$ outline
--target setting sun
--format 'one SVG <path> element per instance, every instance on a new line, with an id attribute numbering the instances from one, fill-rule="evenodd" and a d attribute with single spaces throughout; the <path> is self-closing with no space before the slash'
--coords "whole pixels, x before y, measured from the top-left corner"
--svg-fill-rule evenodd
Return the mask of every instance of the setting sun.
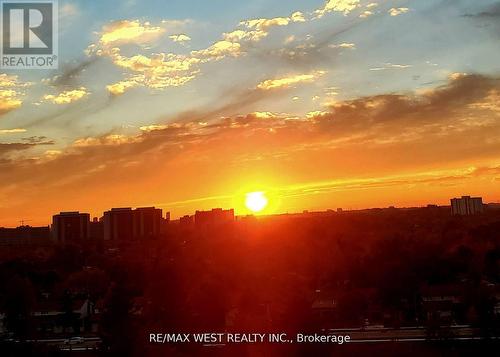
<path id="1" fill-rule="evenodd" d="M 265 192 L 258 191 L 260 192 L 255 192 L 247 193 L 245 203 L 247 208 L 252 211 L 255 212 L 259 212 L 263 210 L 267 205 L 268 204 L 268 200 L 264 193 Z"/>

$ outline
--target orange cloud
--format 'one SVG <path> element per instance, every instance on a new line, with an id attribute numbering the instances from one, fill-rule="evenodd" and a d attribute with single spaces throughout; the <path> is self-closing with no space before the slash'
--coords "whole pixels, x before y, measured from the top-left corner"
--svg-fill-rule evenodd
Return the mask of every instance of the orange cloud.
<path id="1" fill-rule="evenodd" d="M 76 140 L 73 144 L 73 147 L 85 147 L 102 146 L 100 145 L 109 146 L 115 146 L 133 143 L 140 141 L 141 139 L 140 137 L 115 134 L 110 134 L 105 136 L 97 138 L 93 137 L 89 137 Z"/>
<path id="2" fill-rule="evenodd" d="M 167 128 L 169 126 L 165 125 L 153 124 L 152 125 L 142 126 L 139 129 L 142 131 L 149 132 L 157 130 L 162 130 Z"/>
<path id="3" fill-rule="evenodd" d="M 10 134 L 23 133 L 27 131 L 26 129 L 22 128 L 17 128 L 13 129 L 0 129 L 0 134 Z"/>

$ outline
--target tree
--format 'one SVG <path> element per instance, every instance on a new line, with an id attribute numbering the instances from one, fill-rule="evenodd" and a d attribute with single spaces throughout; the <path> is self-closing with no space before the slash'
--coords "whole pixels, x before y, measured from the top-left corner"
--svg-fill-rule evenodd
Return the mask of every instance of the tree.
<path id="1" fill-rule="evenodd" d="M 13 333 L 18 339 L 24 339 L 28 337 L 31 331 L 33 320 L 31 315 L 35 302 L 35 295 L 32 283 L 27 279 L 16 275 L 9 280 L 6 285 L 4 307 L 6 314 L 5 318 L 7 330 Z"/>

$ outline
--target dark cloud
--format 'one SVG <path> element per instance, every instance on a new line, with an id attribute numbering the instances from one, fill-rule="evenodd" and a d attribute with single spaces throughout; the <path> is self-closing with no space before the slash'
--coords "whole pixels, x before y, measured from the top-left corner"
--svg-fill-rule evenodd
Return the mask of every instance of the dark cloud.
<path id="1" fill-rule="evenodd" d="M 30 144 L 36 144 L 45 143 L 49 143 L 47 142 L 54 143 L 50 140 L 47 140 L 49 139 L 45 136 L 30 136 L 32 137 L 28 137 L 22 138 L 22 140 Z"/>
<path id="2" fill-rule="evenodd" d="M 40 145 L 54 145 L 54 141 L 48 140 L 44 137 L 30 137 L 32 138 L 27 138 L 22 142 L 4 143 L 0 143 L 0 159 L 6 159 L 1 157 L 6 154 L 14 152 L 26 150 L 34 147 Z"/>
<path id="3" fill-rule="evenodd" d="M 79 101 L 72 103 L 58 106 L 54 112 L 36 117 L 36 116 L 30 121 L 22 126 L 28 129 L 50 123 L 57 122 L 58 126 L 64 126 L 68 129 L 72 129 L 69 127 L 76 122 L 74 118 L 83 118 L 87 115 L 94 114 L 109 107 L 114 102 L 111 96 L 105 97 L 93 97 L 85 102 Z"/>
<path id="4" fill-rule="evenodd" d="M 218 120 L 222 117 L 234 116 L 246 111 L 251 106 L 264 100 L 271 100 L 284 94 L 287 90 L 265 91 L 256 88 L 250 89 L 244 88 L 237 84 L 225 90 L 213 101 L 207 105 L 195 110 L 191 110 L 180 113 L 173 118 L 168 118 L 171 121 L 183 123 L 205 121 L 210 122 Z M 160 117 L 159 121 L 163 121 Z"/>
<path id="5" fill-rule="evenodd" d="M 495 18 L 500 17 L 500 2 L 497 2 L 484 10 L 476 13 L 467 13 L 463 15 L 464 17 L 477 18 Z"/>
<path id="6" fill-rule="evenodd" d="M 61 72 L 54 75 L 50 82 L 51 85 L 57 87 L 65 87 L 72 86 L 72 87 L 77 86 L 80 75 L 87 69 L 96 63 L 99 59 L 99 57 L 95 57 L 86 58 L 79 61 L 75 64 L 68 64 L 63 67 Z"/>

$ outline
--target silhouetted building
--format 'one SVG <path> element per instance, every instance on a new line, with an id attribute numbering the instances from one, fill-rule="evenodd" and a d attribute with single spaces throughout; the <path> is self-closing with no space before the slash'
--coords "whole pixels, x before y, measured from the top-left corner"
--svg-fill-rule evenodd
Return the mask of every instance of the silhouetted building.
<path id="1" fill-rule="evenodd" d="M 132 208 L 113 208 L 109 211 L 104 212 L 103 220 L 104 226 L 104 240 L 116 240 L 128 241 L 132 240 L 133 230 L 133 213 Z"/>
<path id="2" fill-rule="evenodd" d="M 159 237 L 161 231 L 162 217 L 162 210 L 152 207 L 146 207 L 144 208 L 138 208 L 134 210 L 131 208 L 114 208 L 104 213 L 103 221 L 104 225 L 104 240 L 125 241 L 155 238 Z"/>
<path id="3" fill-rule="evenodd" d="M 180 227 L 184 228 L 188 228 L 194 226 L 194 216 L 186 215 L 179 218 L 179 223 Z"/>
<path id="4" fill-rule="evenodd" d="M 47 226 L 41 227 L 22 226 L 15 228 L 0 228 L 0 245 L 44 245 L 50 243 L 50 228 Z"/>
<path id="5" fill-rule="evenodd" d="M 451 203 L 452 215 L 472 215 L 481 213 L 484 211 L 484 207 L 483 202 L 481 197 L 462 196 L 462 198 L 455 198 L 451 199 Z"/>
<path id="6" fill-rule="evenodd" d="M 133 235 L 134 239 L 149 239 L 158 238 L 160 234 L 161 230 L 162 220 L 162 210 L 152 207 L 147 207 L 145 208 L 138 208 L 134 211 L 133 215 L 134 219 L 133 230 Z"/>
<path id="7" fill-rule="evenodd" d="M 500 210 L 500 203 L 489 203 L 485 205 L 488 210 Z"/>
<path id="8" fill-rule="evenodd" d="M 53 239 L 58 243 L 64 243 L 70 241 L 75 241 L 87 239 L 89 238 L 90 228 L 90 216 L 88 213 L 72 212 L 61 212 L 61 213 L 53 216 L 52 231 Z"/>
<path id="9" fill-rule="evenodd" d="M 194 218 L 195 225 L 198 227 L 211 227 L 226 223 L 234 222 L 234 209 L 224 210 L 220 208 L 217 208 L 210 211 L 196 211 Z"/>
<path id="10" fill-rule="evenodd" d="M 164 217 L 161 221 L 161 227 L 160 231 L 162 236 L 165 236 L 169 231 L 170 223 L 171 219 L 170 212 L 166 212 L 165 215 L 165 219 Z"/>
<path id="11" fill-rule="evenodd" d="M 99 218 L 94 218 L 90 224 L 90 238 L 93 240 L 102 240 L 104 237 L 104 226 L 103 221 L 98 219 Z"/>

